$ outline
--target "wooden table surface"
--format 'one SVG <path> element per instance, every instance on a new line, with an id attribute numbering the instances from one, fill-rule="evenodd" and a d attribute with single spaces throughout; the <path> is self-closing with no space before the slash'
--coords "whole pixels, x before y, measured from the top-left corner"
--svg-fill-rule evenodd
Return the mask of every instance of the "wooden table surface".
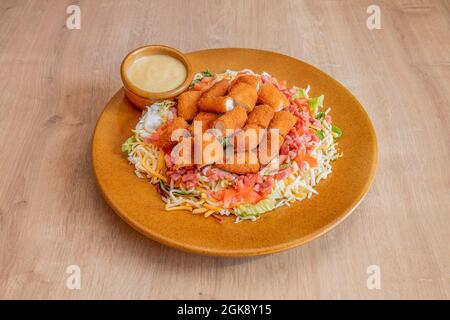
<path id="1" fill-rule="evenodd" d="M 199 1 L 89 1 L 75 1 L 81 7 L 81 30 L 66 29 L 66 8 L 72 1 L 29 1 L 1 0 L 0 5 L 0 157 L 0 298 L 76 298 L 265 299 L 420 298 L 450 299 L 450 1 L 403 0 L 399 1 L 348 0 L 344 1 Z M 180 252 L 146 239 L 120 220 L 103 200 L 97 189 L 91 168 L 90 141 L 98 117 L 107 101 L 121 86 L 119 70 L 121 60 L 132 48 L 151 43 L 164 43 L 186 52 L 215 47 L 244 47 L 270 50 L 290 55 L 317 66 L 345 85 L 364 105 L 376 128 L 379 144 L 379 166 L 373 186 L 363 202 L 346 221 L 324 236 L 305 246 L 265 257 L 234 259 L 207 257 Z M 381 8 L 381 30 L 368 30 L 366 7 L 375 3 Z M 66 268 L 77 264 L 81 271 L 81 289 L 68 290 Z M 372 265 L 380 266 L 381 288 L 369 290 L 367 286 L 367 268 Z"/>

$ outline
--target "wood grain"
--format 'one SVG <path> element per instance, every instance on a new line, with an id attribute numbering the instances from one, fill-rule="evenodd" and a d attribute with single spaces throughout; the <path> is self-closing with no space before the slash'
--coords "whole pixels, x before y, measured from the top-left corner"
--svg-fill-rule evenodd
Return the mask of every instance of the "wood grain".
<path id="1" fill-rule="evenodd" d="M 399 1 L 376 1 L 381 9 L 382 29 L 370 31 L 366 28 L 367 8 L 374 1 L 129 1 L 79 1 L 82 19 L 81 30 L 67 30 L 65 9 L 72 1 L 26 1 L 4 0 L 0 4 L 0 149 L 0 298 L 101 298 L 244 299 L 331 298 L 450 299 L 450 111 L 450 6 L 448 1 L 403 0 Z M 238 259 L 210 258 L 179 252 L 146 239 L 121 221 L 103 201 L 95 185 L 89 156 L 91 135 L 102 108 L 120 86 L 119 68 L 122 57 L 133 48 L 149 43 L 161 43 L 176 47 L 185 52 L 214 47 L 247 47 L 276 51 L 296 57 L 317 66 L 337 79 L 353 92 L 370 114 L 378 134 L 380 159 L 377 177 L 367 197 L 350 218 L 328 234 L 304 247 L 265 257 Z M 82 275 L 81 290 L 67 290 L 65 269 L 70 264 L 80 265 Z M 381 267 L 381 290 L 368 290 L 366 268 L 374 264 Z"/>

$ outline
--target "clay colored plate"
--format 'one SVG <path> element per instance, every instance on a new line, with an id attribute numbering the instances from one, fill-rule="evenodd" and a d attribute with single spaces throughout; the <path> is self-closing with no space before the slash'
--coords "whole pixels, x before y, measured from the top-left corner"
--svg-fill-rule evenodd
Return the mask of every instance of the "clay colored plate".
<path id="1" fill-rule="evenodd" d="M 345 155 L 333 164 L 333 172 L 326 180 L 322 180 L 316 188 L 319 194 L 303 201 L 295 203 L 292 207 L 283 207 L 267 213 L 255 222 L 244 221 L 236 225 L 233 218 L 225 218 L 221 224 L 213 218 L 205 218 L 201 215 L 193 215 L 186 212 L 167 212 L 154 186 L 134 175 L 134 169 L 121 151 L 121 144 L 129 137 L 141 113 L 127 101 L 122 90 L 116 93 L 106 106 L 98 121 L 93 138 L 92 149 L 93 168 L 100 190 L 108 203 L 120 217 L 138 231 L 152 239 L 174 248 L 201 254 L 223 256 L 251 256 L 273 253 L 304 244 L 318 237 L 328 231 L 346 218 L 359 203 L 367 192 L 375 174 L 378 153 L 375 132 L 367 114 L 352 94 L 334 79 L 312 66 L 291 57 L 267 51 L 247 49 L 214 49 L 188 53 L 194 72 L 206 69 L 219 73 L 227 69 L 238 70 L 248 68 L 258 73 L 266 71 L 281 80 L 287 80 L 289 86 L 296 85 L 302 87 L 311 84 L 311 96 L 325 94 L 325 107 L 332 106 L 333 122 L 343 130 L 343 135 L 338 145 Z"/>

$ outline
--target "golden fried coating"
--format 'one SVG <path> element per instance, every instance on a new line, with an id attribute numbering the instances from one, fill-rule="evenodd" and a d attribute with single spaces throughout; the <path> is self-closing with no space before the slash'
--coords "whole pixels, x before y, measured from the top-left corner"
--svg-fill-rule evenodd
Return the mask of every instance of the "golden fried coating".
<path id="1" fill-rule="evenodd" d="M 194 162 L 194 155 L 193 151 L 194 141 L 193 137 L 183 137 L 172 149 L 170 154 L 171 156 L 171 160 L 174 164 L 174 168 L 178 169 L 184 167 L 189 167 L 193 166 Z"/>
<path id="2" fill-rule="evenodd" d="M 189 130 L 190 130 L 192 134 L 194 133 L 194 129 L 195 121 L 197 121 L 201 122 L 201 125 L 202 133 L 211 128 L 213 123 L 219 116 L 217 113 L 205 112 L 199 112 L 194 118 Z"/>
<path id="3" fill-rule="evenodd" d="M 270 83 L 265 83 L 267 84 L 262 85 L 258 93 L 259 101 L 264 104 L 270 105 L 275 111 L 279 111 L 288 106 L 290 101 L 285 97 L 283 93 L 277 89 L 274 85 Z"/>
<path id="4" fill-rule="evenodd" d="M 242 128 L 245 124 L 247 120 L 247 114 L 244 108 L 240 107 L 241 106 L 236 106 L 235 108 L 219 117 L 214 123 L 213 127 L 221 131 L 224 136 L 227 136 L 234 133 L 225 131 L 227 130 L 233 130 L 235 131 Z"/>
<path id="5" fill-rule="evenodd" d="M 254 108 L 252 112 L 249 113 L 247 121 L 247 124 L 255 124 L 262 128 L 267 128 L 269 125 L 275 113 L 271 106 L 262 104 L 264 105 L 259 105 Z"/>
<path id="6" fill-rule="evenodd" d="M 266 134 L 266 130 L 261 128 L 255 124 L 246 124 L 242 130 L 232 137 L 229 142 L 233 145 L 235 152 L 242 152 L 255 150 Z"/>
<path id="7" fill-rule="evenodd" d="M 281 111 L 279 112 L 275 112 L 275 113 L 269 125 L 270 130 L 271 129 L 277 129 L 280 131 L 280 135 L 284 137 L 294 126 L 296 124 L 297 118 L 291 113 L 287 111 Z"/>
<path id="8" fill-rule="evenodd" d="M 233 173 L 239 174 L 256 173 L 260 170 L 260 166 L 256 152 L 245 152 L 243 153 L 239 153 L 233 154 L 233 158 L 229 159 L 228 163 L 216 163 L 216 167 L 223 170 Z"/>
<path id="9" fill-rule="evenodd" d="M 195 164 L 199 167 L 214 163 L 218 161 L 221 162 L 223 158 L 224 154 L 224 150 L 222 145 L 218 138 L 211 133 L 207 132 L 201 137 L 193 138 L 193 152 Z"/>
<path id="10" fill-rule="evenodd" d="M 247 112 L 251 112 L 255 106 L 258 97 L 256 89 L 252 86 L 244 82 L 238 82 L 231 87 L 228 96 L 234 99 L 236 104 L 245 108 Z"/>
<path id="11" fill-rule="evenodd" d="M 204 96 L 202 95 L 198 102 L 198 107 L 200 111 L 219 113 L 225 113 L 233 109 L 234 107 L 234 102 L 232 98 L 224 96 Z"/>
<path id="12" fill-rule="evenodd" d="M 217 82 L 208 89 L 207 90 L 203 92 L 202 97 L 213 97 L 224 96 L 227 92 L 229 87 L 229 83 L 228 80 L 224 79 Z"/>
<path id="13" fill-rule="evenodd" d="M 279 155 L 279 151 L 284 141 L 283 135 L 282 137 L 277 130 L 271 130 L 269 129 L 267 133 L 263 138 L 258 148 L 258 155 L 261 166 L 265 166 L 274 158 Z"/>
<path id="14" fill-rule="evenodd" d="M 159 134 L 159 138 L 154 144 L 166 150 L 170 149 L 177 144 L 181 138 L 178 140 L 172 141 L 172 134 L 175 130 L 180 129 L 188 129 L 189 125 L 184 119 L 180 117 L 176 117 L 176 118 L 163 125 L 159 130 L 160 130 Z"/>
<path id="15" fill-rule="evenodd" d="M 233 85 L 241 82 L 246 83 L 250 85 L 256 89 L 258 91 L 260 88 L 261 84 L 261 80 L 259 76 L 257 75 L 251 75 L 246 74 L 238 76 L 235 80 L 234 79 Z"/>
<path id="16" fill-rule="evenodd" d="M 177 111 L 178 115 L 187 121 L 191 121 L 197 115 L 198 111 L 197 103 L 200 98 L 202 94 L 200 91 L 187 91 L 183 93 L 178 97 Z"/>

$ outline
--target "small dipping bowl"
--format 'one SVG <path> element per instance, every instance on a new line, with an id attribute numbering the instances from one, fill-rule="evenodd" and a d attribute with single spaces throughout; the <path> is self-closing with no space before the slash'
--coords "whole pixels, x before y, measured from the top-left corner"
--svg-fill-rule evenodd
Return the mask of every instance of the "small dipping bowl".
<path id="1" fill-rule="evenodd" d="M 189 61 L 185 55 L 176 49 L 162 45 L 148 45 L 136 49 L 132 51 L 123 59 L 120 71 L 125 93 L 128 99 L 138 108 L 143 109 L 147 106 L 152 104 L 158 100 L 168 99 L 176 97 L 188 88 L 191 82 L 193 74 L 192 71 L 192 67 Z M 180 61 L 186 69 L 186 78 L 179 86 L 171 90 L 163 92 L 150 92 L 138 87 L 130 81 L 127 75 L 128 68 L 139 58 L 152 55 L 158 55 L 156 54 L 170 56 Z"/>

